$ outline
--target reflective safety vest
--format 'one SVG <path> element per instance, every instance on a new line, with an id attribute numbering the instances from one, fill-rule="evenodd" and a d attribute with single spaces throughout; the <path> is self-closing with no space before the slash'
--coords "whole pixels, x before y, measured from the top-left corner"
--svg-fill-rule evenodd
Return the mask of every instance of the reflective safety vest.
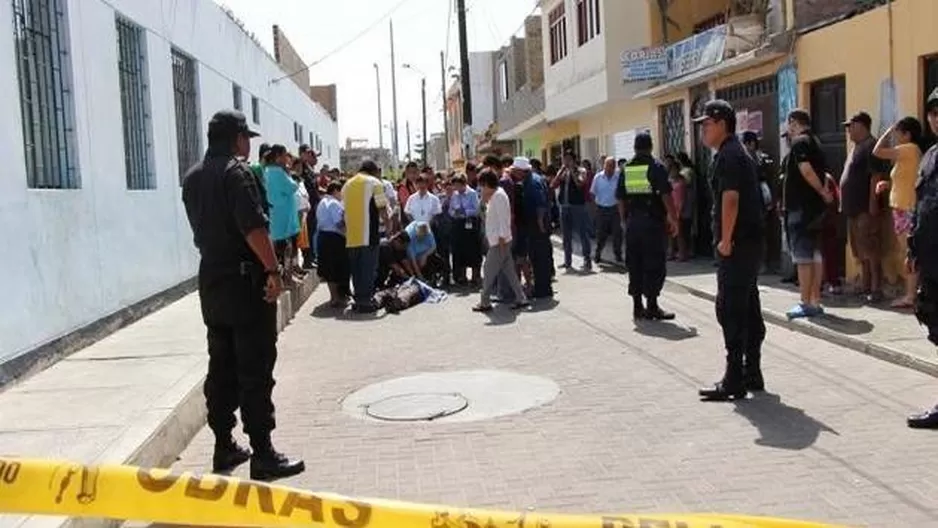
<path id="1" fill-rule="evenodd" d="M 653 194 L 653 190 L 648 178 L 648 174 L 650 167 L 646 165 L 627 166 L 623 167 L 624 173 L 624 184 L 626 192 L 629 196 L 640 195 L 649 195 Z"/>

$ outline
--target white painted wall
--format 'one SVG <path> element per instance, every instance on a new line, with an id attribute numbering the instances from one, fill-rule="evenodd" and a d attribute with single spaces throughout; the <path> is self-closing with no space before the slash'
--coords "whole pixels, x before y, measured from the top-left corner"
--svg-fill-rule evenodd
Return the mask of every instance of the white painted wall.
<path id="1" fill-rule="evenodd" d="M 552 121 L 568 117 L 581 111 L 603 103 L 608 99 L 606 71 L 606 48 L 604 40 L 609 31 L 620 31 L 607 20 L 601 20 L 602 32 L 582 46 L 577 44 L 576 0 L 553 0 L 542 3 L 542 20 L 545 79 L 546 120 Z M 567 43 L 568 55 L 555 64 L 550 65 L 550 31 L 549 12 L 561 3 L 565 3 Z"/>
<path id="2" fill-rule="evenodd" d="M 176 156 L 175 125 L 170 56 L 171 42 L 198 61 L 203 147 L 206 122 L 216 110 L 232 107 L 232 79 L 243 88 L 244 107 L 250 120 L 250 95 L 262 99 L 261 122 L 262 141 L 283 143 L 294 150 L 293 122 L 300 122 L 307 133 L 311 130 L 322 136 L 324 163 L 339 164 L 337 125 L 293 83 L 287 80 L 271 85 L 268 81 L 283 74 L 273 61 L 210 0 L 68 0 L 68 10 L 77 130 L 77 155 L 82 184 L 79 190 L 32 190 L 27 188 L 10 2 L 0 2 L 0 69 L 7 72 L 0 80 L 0 159 L 6 160 L 0 180 L 0 237 L 6 249 L 0 263 L 0 362 L 188 279 L 197 271 L 197 256 L 181 202 Z M 118 79 L 115 10 L 146 29 L 157 189 L 150 191 L 127 191 L 124 172 L 122 127 Z"/>
<path id="3" fill-rule="evenodd" d="M 481 134 L 495 121 L 495 102 L 494 98 L 495 76 L 495 60 L 496 52 L 470 52 L 469 58 L 472 107 L 472 130 L 474 134 Z"/>

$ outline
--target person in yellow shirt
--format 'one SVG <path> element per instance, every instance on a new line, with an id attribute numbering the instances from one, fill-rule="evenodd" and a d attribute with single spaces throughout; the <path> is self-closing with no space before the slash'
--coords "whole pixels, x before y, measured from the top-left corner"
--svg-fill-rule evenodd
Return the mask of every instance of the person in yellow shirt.
<path id="1" fill-rule="evenodd" d="M 881 181 L 877 183 L 876 192 L 879 196 L 889 191 L 889 204 L 892 209 L 894 229 L 899 243 L 900 255 L 906 255 L 906 239 L 911 227 L 911 219 L 916 200 L 915 191 L 915 184 L 922 153 L 920 147 L 923 131 L 921 123 L 914 117 L 905 117 L 887 130 L 880 138 L 874 148 L 873 155 L 880 159 L 892 161 L 893 165 L 889 181 Z M 911 308 L 914 304 L 917 282 L 917 273 L 909 272 L 906 277 L 906 294 L 892 303 L 893 308 Z M 891 141 L 895 146 L 889 147 Z"/>

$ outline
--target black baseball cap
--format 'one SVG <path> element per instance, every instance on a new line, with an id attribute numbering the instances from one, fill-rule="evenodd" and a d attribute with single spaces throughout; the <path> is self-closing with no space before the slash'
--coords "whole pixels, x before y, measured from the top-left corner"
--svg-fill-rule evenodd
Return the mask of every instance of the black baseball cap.
<path id="1" fill-rule="evenodd" d="M 864 111 L 860 111 L 852 116 L 849 120 L 848 120 L 843 123 L 844 127 L 853 123 L 858 123 L 863 124 L 867 129 L 871 128 L 872 124 L 872 118 L 868 113 Z"/>
<path id="2" fill-rule="evenodd" d="M 299 148 L 299 154 L 302 154 L 301 155 L 306 152 L 312 152 L 313 156 L 319 157 L 320 155 L 319 153 L 312 149 L 309 145 L 305 144 L 301 144 Z"/>
<path id="3" fill-rule="evenodd" d="M 208 126 L 208 131 L 209 135 L 217 137 L 233 137 L 240 134 L 244 134 L 252 138 L 260 136 L 260 134 L 250 129 L 245 116 L 242 112 L 235 110 L 223 110 L 214 114 L 211 119 Z"/>
<path id="4" fill-rule="evenodd" d="M 928 97 L 926 101 L 925 108 L 926 112 L 930 111 L 930 110 L 938 108 L 938 88 L 936 88 Z"/>
<path id="5" fill-rule="evenodd" d="M 704 121 L 709 118 L 715 121 L 735 121 L 736 114 L 731 104 L 724 100 L 720 99 L 714 99 L 706 103 L 702 113 L 693 119 L 696 124 Z"/>
<path id="6" fill-rule="evenodd" d="M 633 147 L 635 151 L 647 151 L 652 150 L 653 146 L 652 138 L 650 134 L 645 132 L 643 132 L 636 135 L 634 141 Z"/>

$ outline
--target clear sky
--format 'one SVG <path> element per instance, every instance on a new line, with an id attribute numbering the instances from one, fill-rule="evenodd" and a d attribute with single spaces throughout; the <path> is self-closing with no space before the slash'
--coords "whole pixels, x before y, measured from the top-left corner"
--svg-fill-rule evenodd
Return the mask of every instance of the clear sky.
<path id="1" fill-rule="evenodd" d="M 412 143 L 416 145 L 421 128 L 420 74 L 402 67 L 409 63 L 427 76 L 428 135 L 443 131 L 441 77 L 439 52 L 447 50 L 447 33 L 449 37 L 448 65 L 459 66 L 459 52 L 456 14 L 449 16 L 453 0 L 215 0 L 231 9 L 268 50 L 272 50 L 272 25 L 278 24 L 307 63 L 317 61 L 375 23 L 397 6 L 392 15 L 348 46 L 310 69 L 311 84 L 338 84 L 339 141 L 342 146 L 347 138 L 367 139 L 371 145 L 378 145 L 378 120 L 374 63 L 378 64 L 381 72 L 382 118 L 387 125 L 392 121 L 389 28 L 388 20 L 394 22 L 400 152 L 403 158 L 407 147 L 405 124 L 409 119 Z M 512 35 L 521 31 L 524 17 L 534 11 L 536 0 L 466 0 L 469 51 L 495 50 L 507 43 Z M 390 147 L 390 128 L 384 130 L 384 145 Z"/>

